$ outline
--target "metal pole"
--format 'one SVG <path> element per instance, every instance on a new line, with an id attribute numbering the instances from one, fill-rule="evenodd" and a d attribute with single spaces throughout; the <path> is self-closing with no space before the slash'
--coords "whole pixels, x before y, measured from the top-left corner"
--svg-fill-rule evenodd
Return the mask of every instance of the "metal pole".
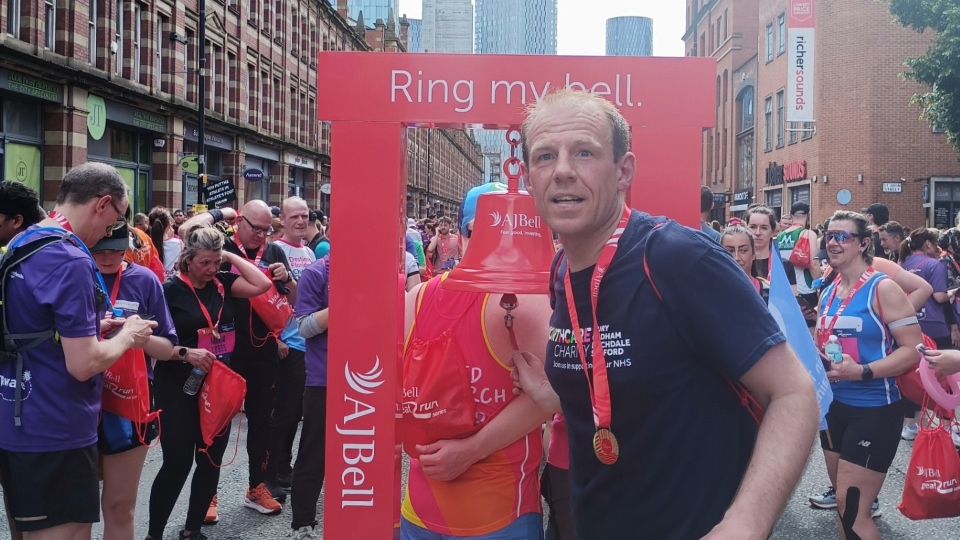
<path id="1" fill-rule="evenodd" d="M 198 173 L 198 200 L 201 205 L 205 203 L 204 189 L 205 179 L 205 109 L 206 91 L 205 87 L 206 75 L 205 71 L 206 61 L 205 25 L 206 13 L 206 0 L 198 0 L 199 23 L 198 52 L 198 124 L 197 147 Z"/>

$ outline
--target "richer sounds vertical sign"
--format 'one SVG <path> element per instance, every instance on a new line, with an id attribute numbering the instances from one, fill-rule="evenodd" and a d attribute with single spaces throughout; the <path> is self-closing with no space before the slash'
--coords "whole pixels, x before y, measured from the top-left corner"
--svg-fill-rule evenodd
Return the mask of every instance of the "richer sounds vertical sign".
<path id="1" fill-rule="evenodd" d="M 788 46 L 789 50 L 787 88 L 787 122 L 814 122 L 814 35 L 815 23 L 814 0 L 790 0 L 788 8 Z"/>

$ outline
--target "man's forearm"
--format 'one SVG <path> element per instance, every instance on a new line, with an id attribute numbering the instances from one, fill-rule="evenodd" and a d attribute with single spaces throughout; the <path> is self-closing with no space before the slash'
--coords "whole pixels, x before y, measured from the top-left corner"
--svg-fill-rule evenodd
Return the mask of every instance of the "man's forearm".
<path id="1" fill-rule="evenodd" d="M 813 392 L 803 391 L 784 395 L 771 400 L 763 419 L 750 463 L 733 503 L 724 516 L 724 521 L 749 524 L 744 530 L 763 531 L 765 535 L 771 530 L 801 476 L 809 455 L 818 428 L 818 404 Z"/>

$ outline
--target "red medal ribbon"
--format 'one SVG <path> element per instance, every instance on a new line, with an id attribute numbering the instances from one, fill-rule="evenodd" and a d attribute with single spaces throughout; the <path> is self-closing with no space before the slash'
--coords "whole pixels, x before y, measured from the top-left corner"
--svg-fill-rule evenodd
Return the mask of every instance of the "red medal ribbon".
<path id="1" fill-rule="evenodd" d="M 263 243 L 260 247 L 256 256 L 255 259 L 252 260 L 253 264 L 258 267 L 264 252 L 266 243 Z M 245 248 L 240 244 L 236 244 L 242 256 L 249 261 L 251 260 L 247 254 Z"/>
<path id="2" fill-rule="evenodd" d="M 603 247 L 591 278 L 590 290 L 593 321 L 591 338 L 593 375 L 592 382 L 583 343 L 583 330 L 580 326 L 572 290 L 569 265 L 564 277 L 565 296 L 580 360 L 587 379 L 593 411 L 595 424 L 598 430 L 609 430 L 612 415 L 610 393 L 605 356 L 600 337 L 597 309 L 600 283 L 614 256 L 621 236 L 629 221 L 631 211 L 625 204 L 621 218 L 615 231 Z"/>
<path id="3" fill-rule="evenodd" d="M 63 214 L 60 213 L 53 209 L 48 215 L 49 218 L 57 221 L 59 225 L 68 231 L 73 232 L 72 226 L 70 224 Z"/>
<path id="4" fill-rule="evenodd" d="M 216 284 L 217 289 L 222 301 L 217 317 L 216 324 L 213 322 L 207 309 L 198 296 L 189 278 L 185 278 L 182 272 L 177 275 L 192 292 L 198 301 L 201 311 L 208 323 L 210 329 L 215 331 L 218 329 L 220 320 L 222 314 L 223 306 L 225 302 L 225 294 L 223 285 L 218 279 L 214 278 L 213 280 Z"/>
<path id="5" fill-rule="evenodd" d="M 121 262 L 116 275 L 115 282 L 112 289 L 110 299 L 111 305 L 115 305 L 117 300 L 123 268 L 123 263 Z"/>
<path id="6" fill-rule="evenodd" d="M 832 317 L 829 323 L 826 323 L 827 319 L 826 312 L 836 297 L 839 288 L 840 276 L 836 278 L 834 287 L 825 305 L 825 311 L 821 318 L 821 337 L 824 339 L 833 333 L 833 329 L 842 313 L 854 296 L 859 290 L 873 275 L 875 271 L 871 266 L 866 269 L 858 281 L 843 300 L 837 311 Z"/>

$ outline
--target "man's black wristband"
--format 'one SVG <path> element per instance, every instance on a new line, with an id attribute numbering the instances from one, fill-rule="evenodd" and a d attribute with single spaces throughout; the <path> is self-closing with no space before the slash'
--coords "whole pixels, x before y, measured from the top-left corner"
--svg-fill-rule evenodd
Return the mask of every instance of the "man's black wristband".
<path id="1" fill-rule="evenodd" d="M 224 215 L 222 211 L 218 209 L 211 209 L 207 212 L 213 217 L 213 223 L 221 222 L 224 218 Z"/>

